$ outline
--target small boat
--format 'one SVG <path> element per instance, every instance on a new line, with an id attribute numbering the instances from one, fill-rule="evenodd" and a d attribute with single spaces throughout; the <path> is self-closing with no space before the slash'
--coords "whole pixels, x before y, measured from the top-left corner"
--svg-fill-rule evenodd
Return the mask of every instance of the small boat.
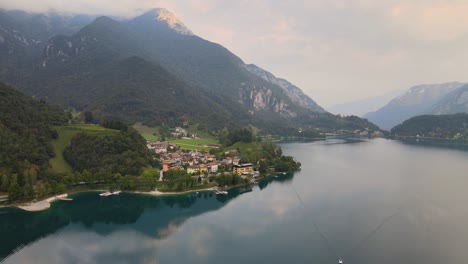
<path id="1" fill-rule="evenodd" d="M 113 193 L 106 191 L 108 192 L 100 193 L 99 196 L 104 197 L 111 196 L 112 194 Z"/>
<path id="2" fill-rule="evenodd" d="M 216 195 L 226 195 L 229 193 L 227 191 L 217 190 L 215 192 Z"/>
<path id="3" fill-rule="evenodd" d="M 120 191 L 116 191 L 112 192 L 112 195 L 118 195 L 122 192 Z"/>
<path id="4" fill-rule="evenodd" d="M 338 261 L 339 264 L 343 264 L 343 260 L 340 256 L 340 259 Z"/>
<path id="5" fill-rule="evenodd" d="M 62 197 L 57 197 L 58 200 L 67 201 L 72 201 L 73 199 L 72 198 Z"/>
<path id="6" fill-rule="evenodd" d="M 281 173 L 284 175 L 286 175 L 286 172 Z"/>

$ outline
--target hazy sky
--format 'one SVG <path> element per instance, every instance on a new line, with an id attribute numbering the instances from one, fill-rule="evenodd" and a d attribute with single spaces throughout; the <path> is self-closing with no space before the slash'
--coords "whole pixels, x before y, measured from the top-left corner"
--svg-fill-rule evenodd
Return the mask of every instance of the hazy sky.
<path id="1" fill-rule="evenodd" d="M 301 88 L 320 104 L 324 106 L 382 94 L 388 91 L 406 88 L 417 84 L 468 80 L 468 0 L 422 0 L 402 1 L 380 0 L 314 0 L 307 1 L 291 0 L 236 0 L 232 1 L 210 0 L 61 0 L 0 0 L 0 7 L 37 11 L 53 10 L 68 12 L 134 16 L 152 7 L 164 7 L 175 13 L 194 33 L 206 39 L 220 43 L 242 58 L 247 63 L 254 63 L 278 76 L 287 79 Z"/>

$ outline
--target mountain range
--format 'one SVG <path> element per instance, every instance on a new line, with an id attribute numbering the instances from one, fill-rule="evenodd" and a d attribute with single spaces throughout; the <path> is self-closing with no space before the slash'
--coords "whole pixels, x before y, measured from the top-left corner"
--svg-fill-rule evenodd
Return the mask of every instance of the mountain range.
<path id="1" fill-rule="evenodd" d="M 369 97 L 362 99 L 351 101 L 344 103 L 336 104 L 326 109 L 333 114 L 348 115 L 355 115 L 361 117 L 370 112 L 376 111 L 382 107 L 386 104 L 392 99 L 403 94 L 407 90 L 395 90 L 384 94 L 376 96 Z"/>
<path id="2" fill-rule="evenodd" d="M 422 85 L 412 87 L 405 93 L 393 99 L 381 108 L 374 112 L 367 113 L 364 117 L 373 122 L 382 128 L 388 130 L 408 119 L 420 115 L 427 115 L 453 114 L 461 112 L 468 112 L 468 85 L 457 82 Z"/>
<path id="3" fill-rule="evenodd" d="M 164 124 L 175 125 L 188 120 L 205 122 L 211 128 L 253 125 L 274 133 L 294 128 L 313 128 L 323 130 L 377 128 L 373 124 L 358 118 L 345 118 L 328 113 L 296 86 L 254 65 L 245 64 L 240 58 L 222 46 L 196 36 L 173 14 L 164 8 L 156 8 L 129 20 L 115 19 L 108 17 L 94 17 L 85 15 L 71 16 L 56 14 L 32 14 L 19 11 L 0 10 L 0 79 L 27 94 L 62 106 L 80 111 L 92 111 L 96 118 L 110 118 L 120 120 L 130 124 L 141 121 L 151 126 Z"/>

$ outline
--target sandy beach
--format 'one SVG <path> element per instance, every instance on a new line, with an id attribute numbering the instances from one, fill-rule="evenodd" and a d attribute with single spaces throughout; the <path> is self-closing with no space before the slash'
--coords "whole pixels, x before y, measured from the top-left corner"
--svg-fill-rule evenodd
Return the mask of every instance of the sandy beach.
<path id="1" fill-rule="evenodd" d="M 16 206 L 19 208 L 26 211 L 33 212 L 43 211 L 49 209 L 50 207 L 50 203 L 57 200 L 59 198 L 64 198 L 68 196 L 68 194 L 61 194 L 63 195 L 54 196 L 38 202 L 32 203 L 26 205 Z"/>
<path id="2" fill-rule="evenodd" d="M 191 193 L 203 191 L 212 191 L 213 189 L 213 187 L 208 188 L 195 190 L 191 190 L 182 192 L 161 192 L 157 190 L 148 192 L 133 192 L 131 193 L 144 194 L 157 196 L 166 195 L 177 195 Z"/>

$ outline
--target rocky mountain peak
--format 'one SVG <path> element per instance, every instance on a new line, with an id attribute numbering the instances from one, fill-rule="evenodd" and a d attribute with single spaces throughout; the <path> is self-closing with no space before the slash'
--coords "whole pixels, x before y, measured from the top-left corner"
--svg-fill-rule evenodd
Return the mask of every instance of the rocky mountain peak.
<path id="1" fill-rule="evenodd" d="M 180 34 L 185 35 L 194 35 L 191 30 L 186 27 L 182 22 L 175 14 L 164 8 L 154 8 L 143 15 L 143 16 L 154 19 L 160 22 L 164 23 L 171 29 Z"/>

